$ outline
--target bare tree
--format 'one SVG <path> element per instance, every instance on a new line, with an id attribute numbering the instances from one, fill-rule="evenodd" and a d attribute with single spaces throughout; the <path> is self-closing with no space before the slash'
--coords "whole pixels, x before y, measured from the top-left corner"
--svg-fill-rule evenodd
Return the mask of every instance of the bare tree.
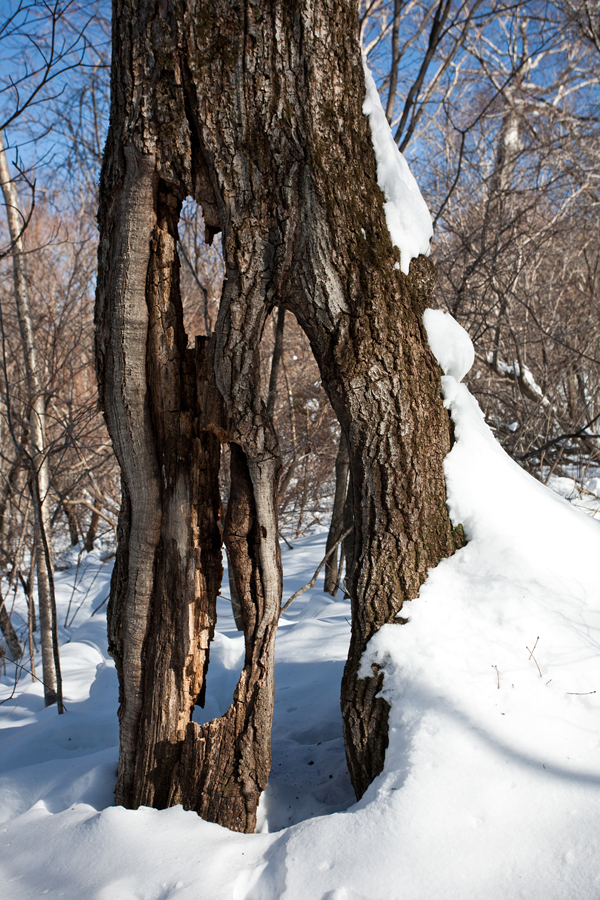
<path id="1" fill-rule="evenodd" d="M 34 515 L 44 688 L 46 706 L 57 703 L 59 712 L 63 712 L 62 691 L 53 577 L 50 518 L 50 475 L 46 434 L 46 399 L 39 367 L 27 281 L 22 231 L 24 219 L 21 214 L 15 185 L 10 175 L 2 135 L 0 131 L 0 179 L 6 207 L 11 244 L 14 278 L 14 298 L 18 317 L 28 390 L 30 438 L 30 478 Z M 7 404 L 9 396 L 8 382 L 5 378 Z M 7 409 L 10 428 L 10 411 Z"/>
<path id="2" fill-rule="evenodd" d="M 32 112 L 31 121 L 40 124 L 40 109 L 61 94 L 70 73 L 81 65 L 88 48 L 85 32 L 90 19 L 85 7 L 79 8 L 70 0 L 17 0 L 5 5 L 4 16 L 0 21 L 0 39 L 6 64 L 0 77 L 0 131 L 4 132 L 11 126 L 21 127 L 25 118 Z M 46 131 L 43 123 L 37 130 L 38 137 Z"/>
<path id="3" fill-rule="evenodd" d="M 593 291 L 598 243 L 586 224 L 594 205 L 594 166 L 590 164 L 598 140 L 593 111 L 598 82 L 591 50 L 569 32 L 567 20 L 550 7 L 543 22 L 530 16 L 527 9 L 514 9 L 479 46 L 471 76 L 464 70 L 462 113 L 455 109 L 448 118 L 441 158 L 454 156 L 439 180 L 440 193 L 445 192 L 439 219 L 441 230 L 435 253 L 441 270 L 442 299 L 474 338 L 478 363 L 468 380 L 489 421 L 509 453 L 544 480 L 554 471 L 564 472 L 575 463 L 582 476 L 598 459 L 595 394 L 598 372 L 596 299 Z"/>

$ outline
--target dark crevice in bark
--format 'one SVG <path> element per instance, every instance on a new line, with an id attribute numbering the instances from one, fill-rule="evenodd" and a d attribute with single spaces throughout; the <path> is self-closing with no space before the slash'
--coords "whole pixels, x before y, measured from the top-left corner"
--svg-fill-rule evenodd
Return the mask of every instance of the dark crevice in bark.
<path id="1" fill-rule="evenodd" d="M 274 413 L 277 391 L 277 387 L 279 368 L 283 351 L 283 342 L 285 322 L 285 315 L 286 311 L 284 307 L 280 307 L 278 310 L 275 332 L 275 339 L 271 362 L 271 366 L 269 384 L 267 399 L 267 413 L 272 418 Z"/>
<path id="2" fill-rule="evenodd" d="M 352 526 L 351 519 L 345 527 L 344 520 L 344 510 L 348 490 L 349 468 L 348 446 L 345 434 L 341 430 L 338 452 L 335 465 L 335 490 L 331 524 L 326 544 L 326 553 L 329 552 L 345 531 Z M 338 555 L 335 550 L 325 565 L 324 591 L 335 597 L 337 592 L 338 584 Z M 340 547 L 340 556 L 344 551 L 343 547 Z"/>

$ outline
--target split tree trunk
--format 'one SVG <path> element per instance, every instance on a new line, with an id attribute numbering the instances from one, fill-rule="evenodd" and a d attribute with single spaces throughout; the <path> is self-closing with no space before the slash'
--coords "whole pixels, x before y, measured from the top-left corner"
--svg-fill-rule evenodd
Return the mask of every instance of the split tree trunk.
<path id="1" fill-rule="evenodd" d="M 98 373 L 101 400 L 122 473 L 123 499 L 109 609 L 109 640 L 120 678 L 120 756 L 116 800 L 128 807 L 182 805 L 210 820 L 244 832 L 254 830 L 258 800 L 268 780 L 273 699 L 273 651 L 282 592 L 275 501 L 280 462 L 276 438 L 260 397 L 258 343 L 268 311 L 240 301 L 239 272 L 229 271 L 216 342 L 222 382 L 217 390 L 214 373 L 215 340 L 198 339 L 195 352 L 188 350 L 180 298 L 177 225 L 182 201 L 190 193 L 202 203 L 208 231 L 220 230 L 226 211 L 219 211 L 188 117 L 183 79 L 186 75 L 176 18 L 163 18 L 159 4 L 115 3 L 111 125 L 101 180 L 99 271 L 96 312 Z M 219 440 L 232 442 L 232 513 L 224 528 L 245 625 L 246 660 L 230 709 L 225 715 L 203 726 L 192 723 L 193 705 L 204 703 L 207 668 L 216 615 L 216 598 L 222 574 L 218 484 Z"/>
<path id="2" fill-rule="evenodd" d="M 421 256 L 403 276 L 387 230 L 367 119 L 361 114 L 365 90 L 355 0 L 289 3 L 285 0 L 190 0 L 166 7 L 157 0 L 115 0 L 111 125 L 101 183 L 97 353 L 101 397 L 123 476 L 124 498 L 110 608 L 110 636 L 121 684 L 121 748 L 117 800 L 127 805 L 180 803 L 234 829 L 253 830 L 258 797 L 268 778 L 273 697 L 273 647 L 282 591 L 275 499 L 281 461 L 272 422 L 261 399 L 259 345 L 266 320 L 276 304 L 294 314 L 309 337 L 328 394 L 346 436 L 353 487 L 354 552 L 348 580 L 353 615 L 351 648 L 341 690 L 349 771 L 359 797 L 383 765 L 389 705 L 377 697 L 382 675 L 358 679 L 359 660 L 369 638 L 417 594 L 429 568 L 454 550 L 455 540 L 446 509 L 442 462 L 450 447 L 450 425 L 440 394 L 440 371 L 428 348 L 421 317 L 436 284 L 433 265 Z M 220 564 L 216 486 L 218 448 L 212 436 L 232 443 L 232 494 L 224 531 L 244 620 L 247 657 L 231 708 L 223 717 L 201 727 L 191 723 L 192 704 L 202 700 Z M 177 217 L 186 194 L 202 205 L 208 234 L 222 230 L 226 275 L 215 336 L 194 357 L 186 350 L 178 286 Z"/>

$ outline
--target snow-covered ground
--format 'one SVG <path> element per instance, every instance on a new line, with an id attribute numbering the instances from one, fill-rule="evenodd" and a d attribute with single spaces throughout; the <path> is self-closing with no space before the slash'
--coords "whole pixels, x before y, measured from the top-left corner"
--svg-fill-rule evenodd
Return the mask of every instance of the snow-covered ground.
<path id="1" fill-rule="evenodd" d="M 61 629 L 67 715 L 43 707 L 41 686 L 24 676 L 13 691 L 11 667 L 2 678 L 0 716 L 0 883 L 3 900 L 62 897 L 68 900 L 505 900 L 599 900 L 600 889 L 600 523 L 531 478 L 504 454 L 486 427 L 478 407 L 460 381 L 471 357 L 467 342 L 441 312 L 426 320 L 432 344 L 444 367 L 443 391 L 454 419 L 457 442 L 446 462 L 449 507 L 455 523 L 462 523 L 470 543 L 432 571 L 418 598 L 405 606 L 409 624 L 385 626 L 369 645 L 365 666 L 375 659 L 385 668 L 385 693 L 391 704 L 390 742 L 384 770 L 359 803 L 354 803 L 344 759 L 338 694 L 350 629 L 348 603 L 328 597 L 317 587 L 296 600 L 282 621 L 278 640 L 272 776 L 260 806 L 259 834 L 233 834 L 180 809 L 128 811 L 111 805 L 117 758 L 117 687 L 114 666 L 106 650 L 105 607 L 91 615 L 107 594 L 110 564 L 95 553 L 84 558 L 70 612 L 82 604 L 71 626 Z M 242 645 L 225 598 L 219 601 L 219 630 L 211 657 L 206 716 L 216 715 L 227 707 L 241 665 Z M 308 581 L 323 553 L 325 536 L 320 533 L 283 547 L 286 597 Z M 60 621 L 64 622 L 76 572 L 74 567 L 57 572 Z"/>

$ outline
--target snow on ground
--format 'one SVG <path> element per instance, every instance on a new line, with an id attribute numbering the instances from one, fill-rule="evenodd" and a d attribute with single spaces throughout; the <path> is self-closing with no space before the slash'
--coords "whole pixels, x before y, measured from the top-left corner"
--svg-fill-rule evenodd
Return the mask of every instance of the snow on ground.
<path id="1" fill-rule="evenodd" d="M 4 900 L 62 897 L 71 900 L 372 900 L 598 900 L 600 893 L 600 592 L 598 570 L 600 523 L 535 481 L 507 457 L 493 439 L 476 404 L 460 380 L 469 364 L 469 348 L 462 332 L 444 313 L 427 314 L 426 325 L 445 372 L 442 390 L 454 420 L 457 442 L 445 464 L 452 521 L 462 523 L 470 543 L 432 571 L 418 598 L 405 606 L 409 624 L 385 626 L 369 645 L 364 664 L 377 661 L 385 670 L 384 691 L 391 705 L 390 742 L 384 771 L 358 804 L 353 799 L 344 760 L 338 694 L 349 634 L 349 606 L 314 589 L 299 597 L 283 620 L 278 638 L 272 775 L 259 809 L 259 834 L 239 836 L 179 809 L 128 811 L 111 805 L 117 758 L 117 688 L 114 668 L 106 649 L 104 608 L 90 616 L 106 595 L 110 567 L 97 553 L 85 558 L 70 611 L 82 604 L 71 627 L 61 629 L 68 714 L 43 709 L 40 686 L 24 678 L 0 709 L 0 880 Z M 216 715 L 227 706 L 241 663 L 241 644 L 226 599 L 219 600 L 219 627 L 210 668 L 206 715 Z M 283 548 L 286 597 L 308 580 L 323 553 L 325 535 L 311 535 Z M 58 572 L 60 619 L 64 620 L 75 576 L 75 567 Z M 2 700 L 12 693 L 10 666 L 0 686 Z"/>

